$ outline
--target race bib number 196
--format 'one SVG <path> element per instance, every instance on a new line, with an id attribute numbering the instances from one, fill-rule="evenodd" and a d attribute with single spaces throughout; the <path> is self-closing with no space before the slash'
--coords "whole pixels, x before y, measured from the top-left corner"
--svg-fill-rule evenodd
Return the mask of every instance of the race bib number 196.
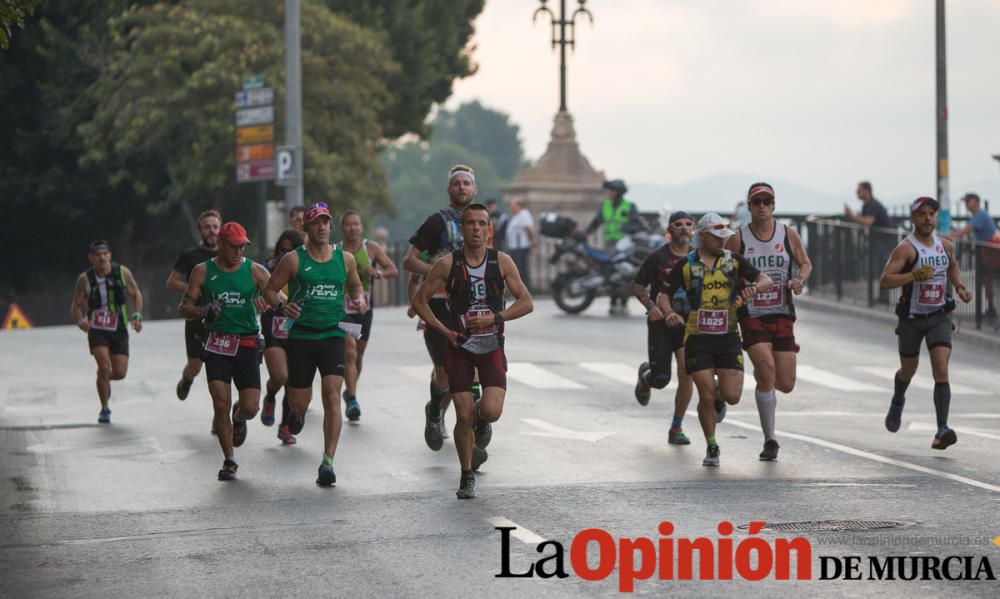
<path id="1" fill-rule="evenodd" d="M 698 310 L 697 333 L 702 334 L 724 334 L 728 332 L 728 324 L 729 310 Z"/>
<path id="2" fill-rule="evenodd" d="M 212 331 L 209 336 L 205 346 L 205 350 L 214 353 L 225 356 L 235 356 L 238 351 L 240 340 L 240 335 L 219 333 Z"/>

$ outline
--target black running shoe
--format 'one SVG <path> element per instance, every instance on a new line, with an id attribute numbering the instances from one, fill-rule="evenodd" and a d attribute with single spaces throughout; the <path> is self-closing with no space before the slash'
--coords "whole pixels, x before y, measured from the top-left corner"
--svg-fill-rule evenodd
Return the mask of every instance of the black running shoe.
<path id="1" fill-rule="evenodd" d="M 176 387 L 176 394 L 179 400 L 184 400 L 188 397 L 193 380 L 188 380 L 182 375 Z"/>
<path id="2" fill-rule="evenodd" d="M 476 497 L 475 484 L 475 475 L 471 472 L 463 472 L 460 481 L 460 486 L 456 493 L 457 499 L 471 499 Z"/>
<path id="3" fill-rule="evenodd" d="M 425 425 L 424 436 L 427 446 L 434 451 L 439 451 L 443 445 L 443 438 L 440 427 L 440 416 L 434 419 L 431 415 L 431 401 L 425 405 Z"/>
<path id="4" fill-rule="evenodd" d="M 226 481 L 235 479 L 238 466 L 234 461 L 227 459 L 224 461 L 222 469 L 218 473 L 218 480 L 222 481 Z"/>
<path id="5" fill-rule="evenodd" d="M 932 448 L 934 449 L 943 450 L 957 442 L 957 435 L 955 431 L 949 428 L 947 428 L 935 435 L 935 436 L 932 442 Z"/>
<path id="6" fill-rule="evenodd" d="M 331 486 L 336 483 L 336 476 L 332 464 L 324 462 L 319 466 L 316 484 L 320 486 Z"/>
<path id="7" fill-rule="evenodd" d="M 773 439 L 769 439 L 764 443 L 763 450 L 759 455 L 759 459 L 762 461 L 777 461 L 778 453 L 780 446 L 777 441 Z"/>
<path id="8" fill-rule="evenodd" d="M 236 416 L 238 409 L 238 404 L 234 404 L 232 412 L 232 427 L 233 433 L 232 438 L 234 447 L 240 447 L 245 442 L 247 435 L 247 427 L 246 420 L 238 420 Z"/>
<path id="9" fill-rule="evenodd" d="M 293 410 L 289 410 L 287 422 L 288 424 L 289 432 L 294 435 L 300 434 L 304 426 L 305 414 L 297 415 Z"/>
<path id="10" fill-rule="evenodd" d="M 706 456 L 703 460 L 703 466 L 710 467 L 718 467 L 720 464 L 720 450 L 718 444 L 711 444 L 707 446 Z"/>
<path id="11" fill-rule="evenodd" d="M 491 423 L 481 420 L 477 420 L 474 432 L 474 444 L 484 449 L 490 444 L 492 437 L 492 428 Z"/>
<path id="12" fill-rule="evenodd" d="M 646 406 L 649 402 L 651 394 L 651 389 L 644 379 L 645 372 L 649 370 L 650 366 L 648 362 L 644 362 L 639 367 L 637 381 L 635 388 L 635 398 L 640 405 Z"/>
<path id="13" fill-rule="evenodd" d="M 488 454 L 486 450 L 474 444 L 473 448 L 471 466 L 472 464 L 472 470 L 478 470 L 482 464 L 486 462 L 488 458 Z"/>

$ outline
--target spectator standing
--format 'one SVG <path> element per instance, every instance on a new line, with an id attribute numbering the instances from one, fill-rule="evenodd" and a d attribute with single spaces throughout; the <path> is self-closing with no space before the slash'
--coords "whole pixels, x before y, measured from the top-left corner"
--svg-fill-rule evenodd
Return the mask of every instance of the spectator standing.
<path id="1" fill-rule="evenodd" d="M 509 203 L 513 215 L 505 224 L 505 245 L 507 253 L 511 256 L 525 285 L 530 292 L 532 288 L 532 282 L 530 270 L 530 257 L 532 249 L 536 246 L 536 234 L 533 217 L 530 211 L 525 208 L 523 197 L 513 197 Z"/>

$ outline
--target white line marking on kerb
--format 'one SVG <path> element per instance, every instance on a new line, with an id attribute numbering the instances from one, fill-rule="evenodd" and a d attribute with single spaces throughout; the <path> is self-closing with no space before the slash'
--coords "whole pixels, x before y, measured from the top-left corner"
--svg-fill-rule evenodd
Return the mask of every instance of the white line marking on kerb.
<path id="1" fill-rule="evenodd" d="M 521 383 L 537 389 L 585 389 L 586 387 L 576 382 L 548 371 L 532 363 L 526 362 L 512 362 L 509 366 L 507 376 Z"/>
<path id="2" fill-rule="evenodd" d="M 889 389 L 865 383 L 808 365 L 800 364 L 797 368 L 797 377 L 804 381 L 838 390 L 847 392 L 854 391 L 889 392 Z"/>
<path id="3" fill-rule="evenodd" d="M 514 527 L 510 535 L 526 544 L 533 545 L 537 545 L 546 541 L 544 538 L 514 522 L 506 518 L 497 516 L 485 519 L 495 527 Z"/>
<path id="4" fill-rule="evenodd" d="M 975 487 L 995 492 L 1000 493 L 1000 487 L 962 476 L 942 471 L 860 450 L 810 436 L 788 432 L 776 431 L 777 435 L 786 437 L 827 448 L 865 459 L 959 482 Z M 727 419 L 720 424 L 729 424 L 751 430 L 760 431 L 759 425 Z"/>

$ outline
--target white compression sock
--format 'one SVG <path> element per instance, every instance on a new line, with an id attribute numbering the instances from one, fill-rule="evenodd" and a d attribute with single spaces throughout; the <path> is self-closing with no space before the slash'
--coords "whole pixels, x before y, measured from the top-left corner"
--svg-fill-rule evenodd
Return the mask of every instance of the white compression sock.
<path id="1" fill-rule="evenodd" d="M 766 440 L 770 440 L 775 438 L 775 416 L 777 400 L 774 389 L 766 391 L 755 390 L 755 397 L 763 433 Z"/>

